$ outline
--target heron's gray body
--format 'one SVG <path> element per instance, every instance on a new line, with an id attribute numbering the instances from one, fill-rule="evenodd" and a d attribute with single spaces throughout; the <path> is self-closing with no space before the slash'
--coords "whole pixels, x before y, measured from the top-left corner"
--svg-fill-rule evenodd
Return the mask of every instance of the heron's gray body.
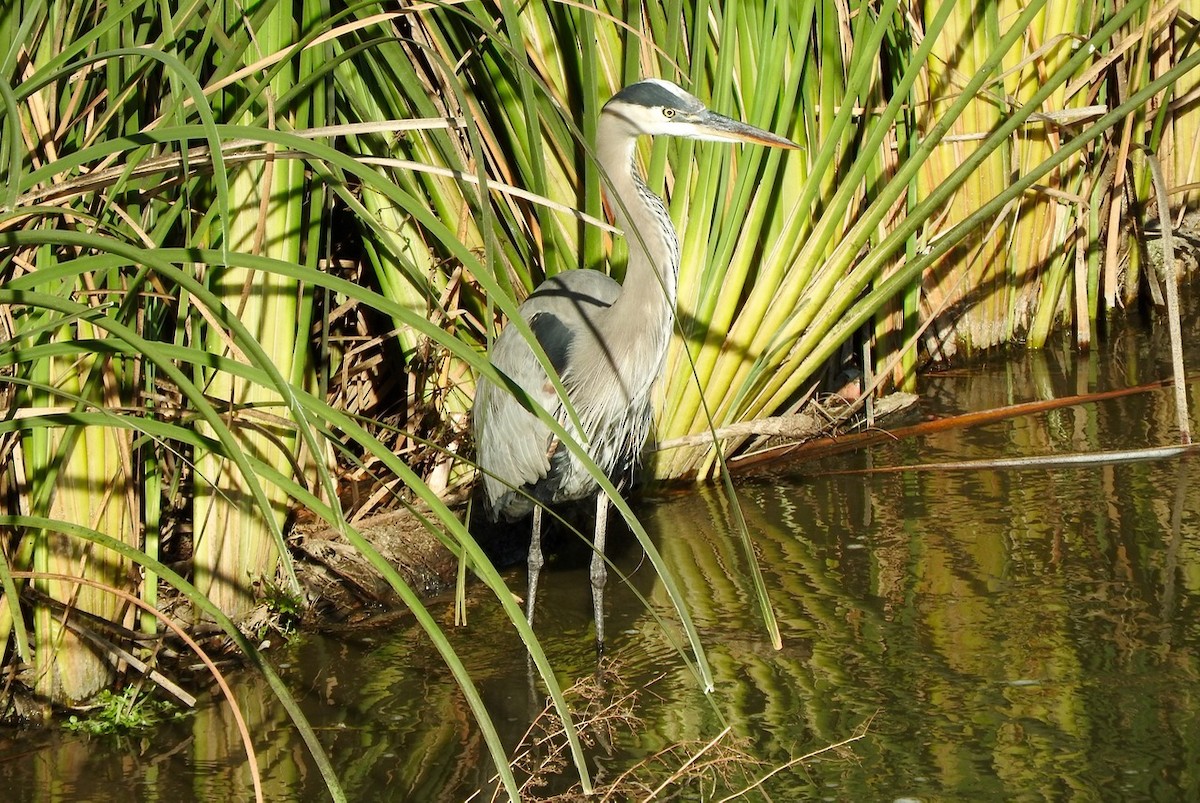
<path id="1" fill-rule="evenodd" d="M 595 270 L 570 270 L 547 280 L 518 308 L 561 380 L 583 430 L 581 439 L 593 461 L 613 480 L 636 467 L 651 426 L 653 385 L 662 371 L 674 319 L 680 252 L 676 233 L 665 207 L 640 178 L 635 163 L 635 141 L 639 135 L 669 135 L 728 142 L 753 142 L 787 148 L 798 147 L 786 139 L 708 111 L 700 101 L 673 84 L 652 79 L 632 84 L 613 96 L 603 108 L 597 128 L 596 154 L 617 224 L 626 234 L 630 252 L 623 285 Z M 485 505 L 491 518 L 517 519 L 533 511 L 527 616 L 532 625 L 538 573 L 543 563 L 540 542 L 542 506 L 589 497 L 598 489 L 594 478 L 543 422 L 508 392 L 481 377 L 473 410 L 478 465 L 482 469 Z M 573 421 L 548 374 L 517 327 L 507 327 L 495 341 L 490 354 L 492 363 L 570 432 Z M 602 494 L 597 499 L 594 550 L 591 569 L 598 647 L 603 645 L 602 589 L 607 575 L 603 557 L 608 501 Z"/>
<path id="2" fill-rule="evenodd" d="M 676 235 L 665 207 L 632 168 L 634 136 L 603 138 L 605 122 L 609 129 L 626 126 L 624 119 L 603 117 L 598 155 L 619 225 L 632 236 L 624 287 L 600 271 L 585 269 L 567 271 L 544 281 L 519 308 L 559 375 L 582 426 L 589 456 L 613 480 L 636 467 L 652 424 L 652 386 L 661 373 L 673 323 L 680 252 Z M 485 502 L 491 518 L 517 519 L 530 513 L 535 503 L 552 504 L 584 498 L 597 491 L 596 481 L 577 458 L 559 444 L 549 428 L 508 393 L 482 379 L 474 407 L 477 455 L 484 477 Z M 571 431 L 571 420 L 551 381 L 518 329 L 508 326 L 492 346 L 491 361 Z"/>
<path id="3" fill-rule="evenodd" d="M 604 344 L 594 337 L 621 291 L 621 286 L 603 273 L 579 269 L 549 279 L 519 308 L 559 375 L 580 420 L 591 459 L 611 478 L 634 469 L 651 424 L 651 385 L 617 371 L 627 344 Z M 474 412 L 486 422 L 477 444 L 478 461 L 491 471 L 484 478 L 485 499 L 490 517 L 514 520 L 528 515 L 536 502 L 552 504 L 584 498 L 597 490 L 595 480 L 570 451 L 562 447 L 548 426 L 527 411 L 507 393 L 488 383 L 481 385 Z M 519 332 L 511 327 L 498 338 L 492 350 L 492 363 L 508 375 L 570 431 L 574 429 L 569 416 L 550 379 Z M 607 397 L 614 403 L 587 406 L 580 403 L 594 384 L 619 389 Z M 487 437 L 488 432 L 522 432 L 524 437 L 515 440 Z"/>

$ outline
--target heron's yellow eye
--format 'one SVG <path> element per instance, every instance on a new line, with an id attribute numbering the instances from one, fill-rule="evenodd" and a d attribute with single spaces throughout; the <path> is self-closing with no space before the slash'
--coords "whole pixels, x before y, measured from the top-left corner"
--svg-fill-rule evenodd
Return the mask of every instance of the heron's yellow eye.
<path id="1" fill-rule="evenodd" d="M 668 107 L 663 109 L 663 114 L 666 119 L 671 119 L 675 118 L 676 110 Z"/>

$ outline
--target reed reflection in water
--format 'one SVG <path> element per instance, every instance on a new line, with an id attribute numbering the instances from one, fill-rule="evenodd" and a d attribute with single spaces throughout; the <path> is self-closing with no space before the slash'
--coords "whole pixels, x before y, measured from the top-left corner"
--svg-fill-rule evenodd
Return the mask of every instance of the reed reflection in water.
<path id="1" fill-rule="evenodd" d="M 817 761 L 770 784 L 777 794 L 859 799 L 1008 799 L 1018 796 L 1200 800 L 1200 616 L 1200 526 L 1200 469 L 1182 460 L 1060 469 L 842 474 L 838 471 L 976 457 L 1059 453 L 1170 444 L 1174 425 L 1165 391 L 1095 405 L 1084 405 L 965 431 L 953 431 L 802 467 L 803 476 L 781 472 L 741 482 L 738 490 L 786 639 L 783 653 L 770 651 L 752 605 L 741 546 L 728 530 L 708 523 L 729 521 L 723 497 L 714 488 L 655 506 L 652 519 L 663 550 L 690 592 L 689 603 L 711 645 L 722 704 L 737 731 L 774 764 L 844 738 L 869 721 L 868 737 L 853 744 L 854 761 Z M 1030 360 L 1025 377 L 1008 370 L 946 378 L 1010 403 L 1070 393 L 1041 360 Z M 662 739 L 683 738 L 685 733 L 666 730 Z"/>
<path id="2" fill-rule="evenodd" d="M 743 555 L 732 536 L 699 527 L 705 514 L 686 502 L 663 504 L 654 513 L 669 562 L 682 573 L 717 670 L 721 702 L 735 728 L 772 764 L 843 739 L 869 720 L 868 737 L 853 744 L 854 761 L 822 761 L 773 784 L 777 793 L 832 794 L 837 798 L 1007 799 L 1019 794 L 1082 795 L 1086 798 L 1200 799 L 1200 702 L 1197 670 L 1200 539 L 1195 523 L 1200 496 L 1195 467 L 1174 463 L 1021 474 L 829 477 L 798 484 L 774 479 L 742 485 L 741 495 L 785 637 L 784 652 L 770 650 L 746 593 Z M 663 740 L 695 735 L 666 729 Z M 720 495 L 701 495 L 717 511 Z"/>

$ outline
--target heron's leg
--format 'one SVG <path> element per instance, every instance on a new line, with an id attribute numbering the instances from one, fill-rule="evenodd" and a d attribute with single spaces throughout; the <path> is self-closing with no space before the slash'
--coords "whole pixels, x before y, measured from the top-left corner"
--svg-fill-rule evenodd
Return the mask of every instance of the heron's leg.
<path id="1" fill-rule="evenodd" d="M 541 521 L 543 510 L 540 505 L 534 505 L 530 544 L 527 561 L 527 573 L 528 587 L 526 601 L 527 622 L 532 629 L 534 620 L 537 588 L 540 571 L 544 563 L 541 545 Z M 538 692 L 537 673 L 532 653 L 527 651 L 527 679 L 529 694 L 530 715 L 534 718 L 540 713 L 544 705 Z"/>
<path id="2" fill-rule="evenodd" d="M 534 619 L 536 597 L 539 575 L 544 562 L 541 546 L 541 529 L 543 508 L 539 505 L 534 505 L 531 538 L 528 555 L 528 591 L 526 601 L 527 622 L 532 627 Z"/>
<path id="3" fill-rule="evenodd" d="M 594 538 L 594 548 L 590 569 L 596 634 L 597 656 L 602 657 L 604 649 L 604 621 L 603 594 L 607 576 L 607 569 L 604 555 L 609 505 L 608 495 L 601 491 L 597 496 Z"/>

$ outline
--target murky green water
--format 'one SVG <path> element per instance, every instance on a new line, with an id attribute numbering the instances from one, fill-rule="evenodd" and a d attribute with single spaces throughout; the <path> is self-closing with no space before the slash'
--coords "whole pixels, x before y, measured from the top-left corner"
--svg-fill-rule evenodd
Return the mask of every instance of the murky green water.
<path id="1" fill-rule="evenodd" d="M 745 750 L 763 765 L 730 765 L 729 754 L 702 753 L 733 774 L 722 783 L 707 769 L 680 797 L 718 799 L 801 756 L 864 732 L 845 749 L 781 770 L 763 783 L 772 799 L 893 800 L 1200 800 L 1200 465 L 1174 460 L 1042 470 L 857 473 L 860 469 L 978 458 L 1138 448 L 1174 442 L 1171 398 L 1165 389 L 940 433 L 738 479 L 738 491 L 783 633 L 783 650 L 772 649 L 754 603 L 744 553 L 729 524 L 728 503 L 716 488 L 642 501 L 638 512 L 683 586 L 718 681 L 710 699 L 629 587 L 612 588 L 608 620 L 616 689 L 648 687 L 638 698 L 639 726 L 591 749 L 597 779 L 610 781 L 644 757 L 674 743 L 688 745 L 674 763 L 730 726 L 724 745 Z M 494 786 L 483 740 L 435 652 L 412 626 L 350 639 L 307 637 L 274 656 L 321 735 L 351 800 L 455 800 Z M 194 719 L 139 742 L 55 734 L 0 733 L 0 787 L 8 800 L 226 800 L 248 796 L 244 755 L 227 709 L 212 700 Z M 937 416 L 1131 385 L 1166 375 L 1161 344 L 1130 334 L 1085 357 L 1058 352 L 932 377 L 923 386 L 922 416 Z M 468 625 L 453 635 L 508 743 L 515 745 L 542 703 L 527 681 L 526 661 L 512 630 L 482 593 L 474 592 Z M 564 685 L 593 672 L 586 559 L 581 552 L 552 563 L 544 576 L 538 626 Z M 256 742 L 269 800 L 323 800 L 323 782 L 285 716 L 256 677 L 241 675 L 237 686 Z M 614 545 L 613 557 L 630 582 L 669 621 L 670 605 L 631 538 Z M 523 589 L 523 570 L 509 572 L 511 587 Z M 449 602 L 437 608 L 449 623 Z"/>

